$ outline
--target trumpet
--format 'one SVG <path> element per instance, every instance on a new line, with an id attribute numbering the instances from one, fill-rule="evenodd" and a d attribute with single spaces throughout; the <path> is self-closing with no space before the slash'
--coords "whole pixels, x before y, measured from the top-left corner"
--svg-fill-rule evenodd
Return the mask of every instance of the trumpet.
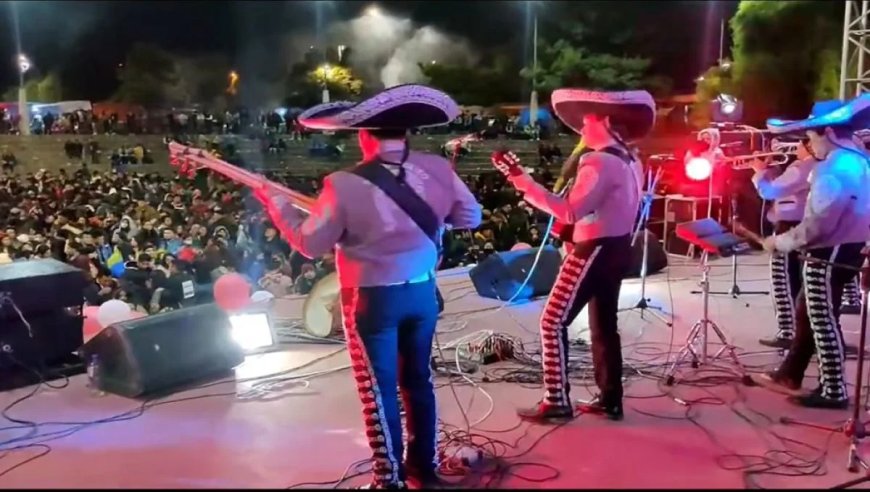
<path id="1" fill-rule="evenodd" d="M 732 166 L 732 169 L 738 170 L 742 170 L 751 168 L 751 162 L 757 159 L 771 158 L 771 162 L 767 166 L 778 166 L 785 165 L 792 162 L 797 153 L 800 143 L 796 142 L 789 142 L 773 141 L 771 144 L 771 151 L 769 152 L 728 157 L 724 157 L 724 161 Z"/>

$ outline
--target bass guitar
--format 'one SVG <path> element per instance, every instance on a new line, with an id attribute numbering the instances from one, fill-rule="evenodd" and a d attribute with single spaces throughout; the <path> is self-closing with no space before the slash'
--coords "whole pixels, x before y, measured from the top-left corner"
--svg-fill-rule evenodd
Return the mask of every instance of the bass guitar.
<path id="1" fill-rule="evenodd" d="M 268 191 L 286 196 L 293 206 L 307 213 L 312 209 L 315 202 L 314 198 L 301 193 L 274 182 L 259 174 L 246 170 L 222 160 L 201 149 L 172 142 L 169 146 L 170 164 L 178 169 L 181 174 L 191 177 L 200 169 L 207 169 L 254 190 Z"/>

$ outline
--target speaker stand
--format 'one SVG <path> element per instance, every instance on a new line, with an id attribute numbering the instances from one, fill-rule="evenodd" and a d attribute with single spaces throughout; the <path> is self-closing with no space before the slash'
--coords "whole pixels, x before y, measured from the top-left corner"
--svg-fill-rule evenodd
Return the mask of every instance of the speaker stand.
<path id="1" fill-rule="evenodd" d="M 664 170 L 660 167 L 653 178 L 651 170 L 647 170 L 647 189 L 643 196 L 642 206 L 640 212 L 637 226 L 633 234 L 632 246 L 637 239 L 638 234 L 642 234 L 642 256 L 640 276 L 641 291 L 639 300 L 631 307 L 620 309 L 619 312 L 639 310 L 641 319 L 647 320 L 644 316 L 646 312 L 665 324 L 669 327 L 673 327 L 673 321 L 666 318 L 663 307 L 652 305 L 646 295 L 646 284 L 649 249 L 649 235 L 647 228 L 655 188 Z"/>

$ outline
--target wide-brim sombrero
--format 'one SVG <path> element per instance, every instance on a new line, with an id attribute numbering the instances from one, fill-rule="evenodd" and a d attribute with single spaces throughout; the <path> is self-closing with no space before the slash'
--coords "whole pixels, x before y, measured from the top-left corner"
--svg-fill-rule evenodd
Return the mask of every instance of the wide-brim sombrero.
<path id="1" fill-rule="evenodd" d="M 863 94 L 847 102 L 836 100 L 823 101 L 815 103 L 809 117 L 802 120 L 786 120 L 775 118 L 767 119 L 767 128 L 773 134 L 779 135 L 803 132 L 825 128 L 846 125 L 852 126 L 856 131 L 870 127 L 870 94 Z"/>
<path id="2" fill-rule="evenodd" d="M 341 112 L 355 105 L 355 103 L 348 101 L 334 101 L 336 102 L 331 102 L 319 104 L 304 111 L 297 116 L 298 121 L 321 118 L 332 116 Z"/>
<path id="3" fill-rule="evenodd" d="M 461 114 L 460 108 L 452 98 L 443 92 L 423 85 L 408 84 L 393 87 L 385 90 L 372 97 L 332 114 L 322 115 L 300 116 L 298 120 L 300 124 L 311 129 L 326 130 L 393 129 L 408 129 L 440 126 L 448 124 Z"/>
<path id="4" fill-rule="evenodd" d="M 646 136 L 652 129 L 655 123 L 656 109 L 654 100 L 649 92 L 640 90 L 626 91 L 595 91 L 583 89 L 566 89 L 556 89 L 551 96 L 551 104 L 556 115 L 567 126 L 579 134 L 583 124 L 583 117 L 587 114 L 596 114 L 609 117 L 612 126 L 622 127 L 623 132 L 622 137 L 632 141 Z"/>

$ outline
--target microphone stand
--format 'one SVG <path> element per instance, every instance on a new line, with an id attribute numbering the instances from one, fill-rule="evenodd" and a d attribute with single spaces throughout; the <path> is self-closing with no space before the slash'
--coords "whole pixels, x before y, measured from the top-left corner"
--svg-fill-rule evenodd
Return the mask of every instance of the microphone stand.
<path id="1" fill-rule="evenodd" d="M 619 312 L 639 310 L 641 319 L 644 319 L 644 314 L 647 310 L 655 317 L 664 323 L 669 327 L 673 327 L 673 321 L 666 318 L 664 308 L 651 304 L 646 296 L 646 282 L 648 266 L 649 242 L 649 235 L 647 230 L 647 226 L 650 215 L 654 192 L 664 170 L 660 167 L 657 171 L 654 177 L 650 168 L 647 172 L 647 189 L 643 195 L 642 205 L 637 225 L 633 232 L 632 241 L 633 246 L 639 234 L 643 234 L 642 254 L 641 269 L 640 273 L 641 285 L 640 297 L 633 307 L 620 309 Z"/>

